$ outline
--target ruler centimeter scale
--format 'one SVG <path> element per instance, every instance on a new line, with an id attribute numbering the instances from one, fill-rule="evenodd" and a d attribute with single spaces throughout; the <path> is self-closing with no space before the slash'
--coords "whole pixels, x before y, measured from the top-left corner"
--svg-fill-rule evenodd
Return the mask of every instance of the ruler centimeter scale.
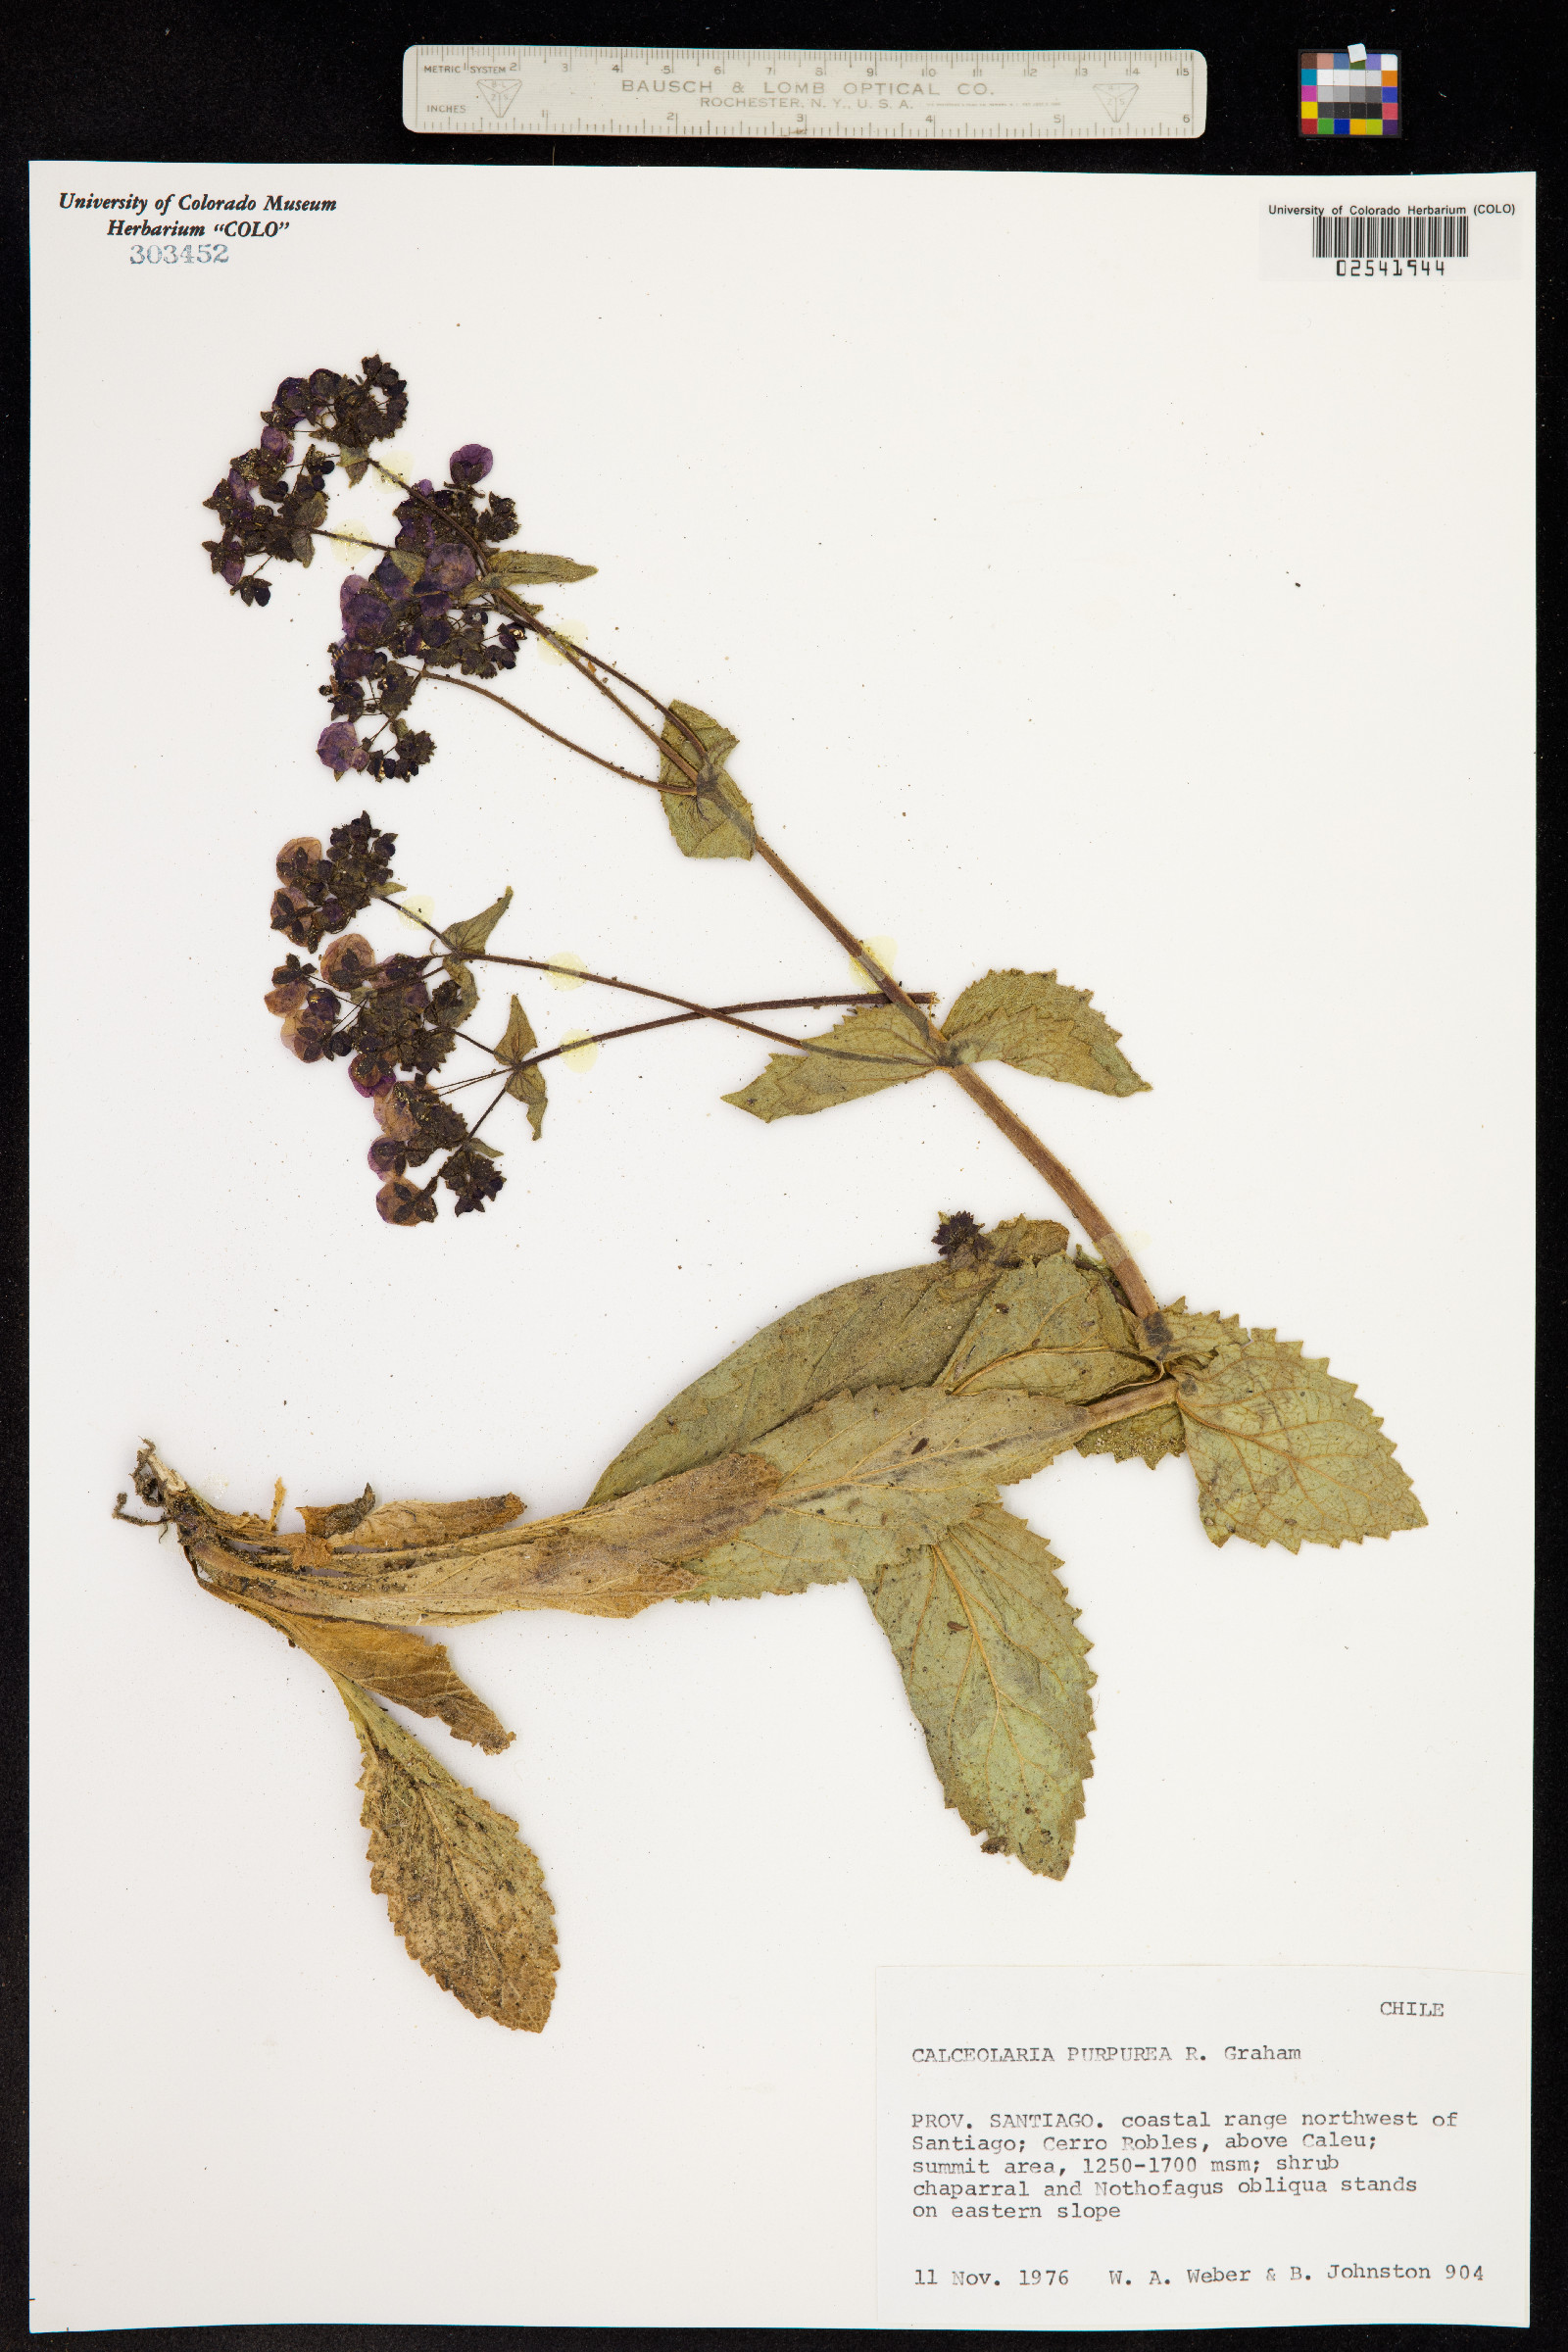
<path id="1" fill-rule="evenodd" d="M 1005 51 L 616 48 L 420 44 L 405 52 L 403 121 L 410 131 L 450 135 L 610 136 L 885 140 L 1117 140 L 1197 138 L 1204 131 L 1207 64 L 1193 50 Z"/>

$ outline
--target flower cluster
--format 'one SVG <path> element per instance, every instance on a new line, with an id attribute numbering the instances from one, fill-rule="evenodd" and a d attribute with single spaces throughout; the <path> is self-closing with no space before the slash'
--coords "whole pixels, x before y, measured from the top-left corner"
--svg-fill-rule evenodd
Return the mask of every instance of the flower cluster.
<path id="1" fill-rule="evenodd" d="M 272 927 L 309 951 L 334 933 L 318 966 L 291 954 L 274 971 L 266 1006 L 281 1020 L 283 1042 L 302 1062 L 344 1060 L 357 1093 L 370 1102 L 381 1133 L 368 1152 L 369 1169 L 382 1180 L 376 1206 L 386 1222 L 407 1227 L 435 1220 L 437 1181 L 453 1192 L 457 1215 L 482 1210 L 506 1181 L 494 1163 L 493 1148 L 471 1134 L 468 1123 L 428 1082 L 454 1050 L 460 1030 L 479 1002 L 469 966 L 453 955 L 377 956 L 368 938 L 345 927 L 372 899 L 389 893 L 394 835 L 378 833 L 367 813 L 332 832 L 325 854 L 318 840 L 301 837 L 286 844 L 276 859 L 280 886 L 272 902 Z M 420 1167 L 439 1152 L 448 1155 L 423 1189 L 407 1181 L 409 1169 Z"/>
<path id="2" fill-rule="evenodd" d="M 394 435 L 407 416 L 407 387 L 395 369 L 373 355 L 364 360 L 361 377 L 345 376 L 324 368 L 280 382 L 270 407 L 262 413 L 263 428 L 258 446 L 235 458 L 204 506 L 216 513 L 222 527 L 220 539 L 203 542 L 213 569 L 245 604 L 267 605 L 271 591 L 262 569 L 270 562 L 311 564 L 315 533 L 324 525 L 328 503 L 325 483 L 336 467 L 321 444 L 332 444 L 351 483 L 365 474 L 371 443 Z M 291 483 L 288 476 L 295 464 L 295 434 L 303 429 L 311 438 Z"/>
<path id="3" fill-rule="evenodd" d="M 325 855 L 318 837 L 298 837 L 285 844 L 275 863 L 280 885 L 271 903 L 271 927 L 313 954 L 325 936 L 344 930 L 353 917 L 392 889 L 391 858 L 397 836 L 379 832 L 367 811 L 350 823 L 332 830 Z"/>
<path id="4" fill-rule="evenodd" d="M 411 729 L 405 714 L 423 674 L 432 669 L 454 669 L 470 678 L 489 679 L 514 666 L 520 639 L 518 615 L 473 601 L 496 581 L 495 551 L 518 529 L 514 502 L 491 495 L 481 509 L 474 491 L 491 469 L 492 454 L 479 444 L 467 444 L 451 455 L 451 478 L 441 490 L 420 479 L 394 511 L 399 528 L 394 546 L 367 578 L 351 574 L 340 590 L 342 636 L 330 649 L 331 680 L 319 690 L 331 702 L 332 721 L 318 737 L 318 756 L 338 777 L 350 768 L 382 779 L 412 777 L 433 756 L 431 736 Z M 390 727 L 394 749 L 379 748 L 357 730 L 368 718 Z"/>

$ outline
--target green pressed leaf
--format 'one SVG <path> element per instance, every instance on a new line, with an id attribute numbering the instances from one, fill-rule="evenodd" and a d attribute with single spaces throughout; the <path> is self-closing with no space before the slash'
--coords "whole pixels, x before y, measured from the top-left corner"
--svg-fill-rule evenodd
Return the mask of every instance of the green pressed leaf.
<path id="1" fill-rule="evenodd" d="M 862 1098 L 926 1074 L 937 1065 L 912 1015 L 887 1003 L 849 1014 L 821 1037 L 803 1041 L 803 1052 L 773 1054 L 760 1074 L 742 1089 L 721 1098 L 765 1122 L 787 1116 L 802 1115 Z"/>
<path id="2" fill-rule="evenodd" d="M 543 1073 L 535 1067 L 514 1066 L 507 1084 L 507 1094 L 524 1103 L 535 1141 L 540 1140 L 547 1103 L 547 1084 Z M 511 1001 L 511 1013 L 507 1029 L 495 1050 L 498 1056 L 505 1063 L 518 1065 L 537 1049 L 537 1039 L 517 997 L 514 995 Z"/>
<path id="3" fill-rule="evenodd" d="M 986 1852 L 1013 1853 L 1032 1870 L 1058 1879 L 1067 1871 L 1091 1761 L 1092 1707 L 1086 1643 L 1056 1574 L 1060 1565 L 1044 1542 L 1008 1512 L 988 1502 L 935 1544 L 880 1570 L 867 1588 L 873 1610 L 891 1642 L 946 1797 L 971 1829 L 986 1834 Z"/>
<path id="4" fill-rule="evenodd" d="M 941 1374 L 938 1385 L 957 1396 L 993 1390 L 1019 1390 L 1081 1403 L 1157 1376 L 1140 1354 L 1137 1329 L 1104 1280 L 1055 1254 L 1003 1275 L 976 1313 L 974 1321 Z"/>
<path id="5" fill-rule="evenodd" d="M 683 1598 L 732 1598 L 800 1591 L 809 1584 L 868 1576 L 909 1550 L 931 1542 L 994 1498 L 997 1486 L 1028 1478 L 1084 1434 L 1083 1411 L 1051 1398 L 1007 1393 L 956 1399 L 932 1390 L 878 1390 L 832 1397 L 754 1443 L 748 1457 L 772 1464 L 780 1481 L 757 1518 L 735 1537 L 685 1563 L 700 1581 Z"/>
<path id="6" fill-rule="evenodd" d="M 362 1749 L 363 1825 L 368 1830 L 372 1889 L 386 1897 L 392 1924 L 415 1959 L 469 2011 L 513 2030 L 540 2032 L 550 2013 L 557 1964 L 552 1906 L 537 1859 L 516 1835 L 516 1824 L 458 1782 L 353 1680 L 332 1676 L 352 1719 Z"/>
<path id="7" fill-rule="evenodd" d="M 1186 1449 L 1185 1431 L 1178 1406 L 1165 1404 L 1140 1415 L 1100 1428 L 1078 1442 L 1077 1451 L 1084 1456 L 1105 1453 L 1120 1461 L 1140 1457 L 1152 1470 L 1167 1455 L 1181 1455 Z"/>
<path id="8" fill-rule="evenodd" d="M 1377 1416 L 1357 1398 L 1353 1385 L 1329 1374 L 1326 1361 L 1302 1357 L 1299 1342 L 1279 1343 L 1273 1330 L 1247 1331 L 1213 1317 L 1190 1317 L 1169 1308 L 1162 1313 L 1174 1342 L 1169 1358 L 1205 1530 L 1216 1545 L 1237 1535 L 1261 1545 L 1275 1541 L 1294 1553 L 1303 1541 L 1337 1546 L 1426 1525 L 1424 1514 Z"/>
<path id="9" fill-rule="evenodd" d="M 291 534 L 291 545 L 295 560 L 308 568 L 314 560 L 314 536 L 308 530 L 300 530 Z"/>
<path id="10" fill-rule="evenodd" d="M 411 584 L 419 581 L 425 567 L 425 558 L 414 550 L 393 550 L 391 559 L 395 566 Z"/>
<path id="11" fill-rule="evenodd" d="M 314 531 L 324 522 L 328 510 L 327 494 L 323 491 L 318 491 L 298 510 L 293 519 L 293 527 L 300 532 Z"/>
<path id="12" fill-rule="evenodd" d="M 667 754 L 672 750 L 689 769 L 698 758 L 687 734 L 672 719 L 665 722 L 662 738 L 667 749 L 661 759 L 660 782 L 664 789 L 662 803 L 670 830 L 683 856 L 698 858 L 751 858 L 756 837 L 753 808 L 729 776 L 724 763 L 739 740 L 711 716 L 685 703 L 673 700 L 669 707 L 701 740 L 706 758 L 703 787 L 698 798 L 688 792 L 690 777 Z"/>
<path id="13" fill-rule="evenodd" d="M 961 992 L 942 1027 L 959 1061 L 1001 1060 L 1025 1071 L 1120 1097 L 1149 1089 L 1118 1050 L 1118 1034 L 1091 1004 L 1091 995 L 1060 984 L 1054 975 L 1009 970 L 990 973 Z"/>
<path id="14" fill-rule="evenodd" d="M 849 1282 L 795 1307 L 694 1382 L 652 1418 L 603 1474 L 590 1500 L 599 1503 L 751 1446 L 756 1439 L 839 1392 L 875 1388 L 924 1388 L 935 1380 L 1003 1269 L 990 1263 L 956 1265 L 935 1262 Z"/>
<path id="15" fill-rule="evenodd" d="M 443 929 L 441 936 L 457 956 L 475 956 L 483 951 L 493 930 L 512 903 L 514 894 L 510 885 L 500 899 L 476 915 L 449 925 Z"/>
<path id="16" fill-rule="evenodd" d="M 561 556 L 517 551 L 500 551 L 491 559 L 488 576 L 503 583 L 568 583 L 596 575 L 598 566 L 583 564 Z"/>
<path id="17" fill-rule="evenodd" d="M 1019 1216 L 998 1224 L 985 1239 L 995 1263 L 1004 1267 L 1033 1262 L 1065 1251 L 1069 1238 L 1067 1228 L 1054 1220 L 1038 1220 Z"/>

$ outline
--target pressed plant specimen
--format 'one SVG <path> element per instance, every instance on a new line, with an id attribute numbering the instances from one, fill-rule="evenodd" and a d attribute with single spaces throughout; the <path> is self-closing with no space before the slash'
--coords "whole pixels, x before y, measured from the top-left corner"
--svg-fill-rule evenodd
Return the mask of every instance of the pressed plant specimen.
<path id="1" fill-rule="evenodd" d="M 906 989 L 768 842 L 727 765 L 737 738 L 704 710 L 655 694 L 553 627 L 521 589 L 581 579 L 591 566 L 509 547 L 519 529 L 514 502 L 486 491 L 492 454 L 477 443 L 454 452 L 443 483 L 394 474 L 372 452 L 405 422 L 408 392 L 398 372 L 374 357 L 354 377 L 324 369 L 280 383 L 259 436 L 213 492 L 212 570 L 247 605 L 268 603 L 272 565 L 308 563 L 331 526 L 329 479 L 379 470 L 399 492 L 394 539 L 352 542 L 368 566 L 343 582 L 318 756 L 334 774 L 401 788 L 428 768 L 437 746 L 409 714 L 444 687 L 475 695 L 616 779 L 655 793 L 681 855 L 765 864 L 857 962 L 863 991 L 710 1004 L 572 965 L 568 977 L 659 1003 L 657 1014 L 544 1047 L 511 985 L 505 1025 L 480 1019 L 482 974 L 565 968 L 491 947 L 512 892 L 410 953 L 380 954 L 354 921 L 406 894 L 392 871 L 398 837 L 367 812 L 327 836 L 296 835 L 280 851 L 270 923 L 291 946 L 266 1000 L 300 1061 L 340 1062 L 376 1122 L 368 1152 L 381 1219 L 403 1232 L 492 1205 L 506 1183 L 492 1114 L 515 1102 L 537 1142 L 548 1110 L 547 1062 L 582 1045 L 705 1020 L 755 1032 L 777 1051 L 727 1102 L 762 1121 L 816 1113 L 928 1076 L 956 1083 L 1043 1178 L 1091 1245 L 1071 1250 L 1065 1224 L 1020 1216 L 986 1231 L 964 1210 L 942 1215 L 930 1262 L 844 1284 L 788 1312 L 663 1406 L 607 1469 L 582 1508 L 530 1523 L 514 1494 L 457 1502 L 357 1500 L 303 1509 L 304 1533 L 280 1532 L 281 1486 L 267 1516 L 218 1510 L 147 1445 L 134 1483 L 209 1592 L 263 1619 L 321 1663 L 343 1697 L 361 1742 L 372 1876 L 414 1956 L 468 2008 L 510 2027 L 542 2027 L 555 1984 L 553 1913 L 540 1867 L 508 1819 L 459 1784 L 381 1702 L 442 1719 L 457 1736 L 499 1750 L 511 1737 L 423 1632 L 516 1608 L 626 1617 L 655 1604 L 796 1592 L 812 1584 L 857 1581 L 892 1645 L 948 1801 L 995 1852 L 1058 1880 L 1068 1868 L 1090 1757 L 1092 1672 L 1053 1554 L 999 1494 L 1069 1449 L 1190 1462 L 1210 1540 L 1337 1544 L 1425 1524 L 1380 1422 L 1347 1383 L 1270 1330 L 1156 1298 L 1110 1219 L 976 1068 L 991 1061 L 1120 1098 L 1145 1088 L 1090 996 L 1046 971 L 994 970 L 968 984 L 939 1018 L 933 991 Z M 546 642 L 644 744 L 651 774 L 564 735 L 498 687 L 534 640 Z M 757 1017 L 808 1006 L 840 1010 L 834 1026 L 804 1040 Z"/>

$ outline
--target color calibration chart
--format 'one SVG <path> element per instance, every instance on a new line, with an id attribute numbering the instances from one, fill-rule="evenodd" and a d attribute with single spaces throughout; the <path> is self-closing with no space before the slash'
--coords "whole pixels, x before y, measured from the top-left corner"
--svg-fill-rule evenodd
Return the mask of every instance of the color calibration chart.
<path id="1" fill-rule="evenodd" d="M 1299 53 L 1299 131 L 1302 136 L 1335 137 L 1399 137 L 1401 115 L 1398 53 L 1369 52 L 1357 45 L 1346 51 L 1330 52 L 1304 50 Z"/>

